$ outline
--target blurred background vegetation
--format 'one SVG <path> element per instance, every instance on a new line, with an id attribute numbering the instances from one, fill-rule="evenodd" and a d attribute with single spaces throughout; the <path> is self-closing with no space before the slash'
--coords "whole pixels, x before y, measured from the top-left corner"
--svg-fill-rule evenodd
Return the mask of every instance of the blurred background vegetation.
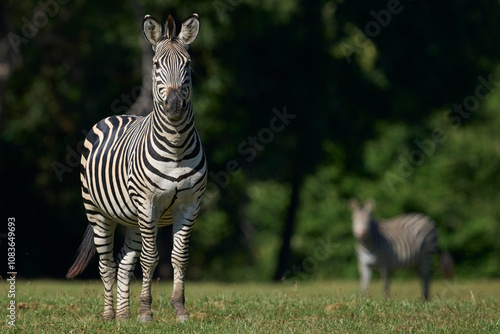
<path id="1" fill-rule="evenodd" d="M 192 233 L 188 274 L 189 279 L 242 280 L 357 278 L 348 198 L 376 199 L 376 216 L 382 219 L 412 211 L 421 211 L 436 219 L 442 248 L 452 252 L 458 277 L 500 277 L 500 173 L 500 72 L 500 2 L 489 0 L 443 2 L 396 0 L 345 1 L 305 0 L 121 1 L 93 2 L 81 0 L 4 1 L 0 5 L 1 197 L 1 213 L 6 227 L 7 217 L 16 217 L 17 265 L 20 277 L 63 277 L 72 262 L 87 223 L 80 195 L 79 152 L 87 130 L 105 116 L 127 113 L 149 80 L 150 55 L 145 51 L 141 29 L 142 16 L 149 13 L 163 22 L 170 12 L 180 22 L 196 11 L 201 19 L 200 35 L 190 49 L 194 68 L 194 104 L 197 126 L 205 146 L 211 174 L 202 212 Z M 162 262 L 156 275 L 170 279 L 169 253 L 171 231 L 167 227 L 160 233 Z M 97 263 L 92 264 L 83 276 L 97 277 Z"/>

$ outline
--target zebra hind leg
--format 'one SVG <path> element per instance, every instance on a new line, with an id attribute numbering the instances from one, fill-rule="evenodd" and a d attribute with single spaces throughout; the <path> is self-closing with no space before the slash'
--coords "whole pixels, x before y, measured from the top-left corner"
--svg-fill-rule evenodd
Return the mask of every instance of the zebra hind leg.
<path id="1" fill-rule="evenodd" d="M 94 234 L 94 241 L 99 258 L 99 272 L 104 285 L 104 305 L 103 320 L 108 321 L 114 319 L 115 316 L 114 307 L 113 288 L 116 275 L 116 263 L 113 255 L 114 233 L 116 227 L 116 223 L 99 214 L 87 214 L 93 228 Z"/>
<path id="2" fill-rule="evenodd" d="M 118 264 L 117 283 L 117 309 L 116 316 L 117 320 L 128 320 L 130 317 L 130 283 L 131 277 L 134 271 L 137 259 L 140 255 L 141 251 L 141 236 L 139 228 L 127 227 L 125 241 L 117 260 Z"/>
<path id="3" fill-rule="evenodd" d="M 423 296 L 424 300 L 428 301 L 429 299 L 429 291 L 431 275 L 431 262 L 430 257 L 429 259 L 422 261 L 422 262 L 419 269 L 419 274 L 422 280 L 422 286 Z"/>

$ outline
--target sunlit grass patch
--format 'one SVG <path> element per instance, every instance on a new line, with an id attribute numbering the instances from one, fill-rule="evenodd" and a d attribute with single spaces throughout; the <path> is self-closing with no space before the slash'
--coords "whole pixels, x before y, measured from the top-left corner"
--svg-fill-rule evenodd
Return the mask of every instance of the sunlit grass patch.
<path id="1" fill-rule="evenodd" d="M 1 333 L 151 333 L 173 331 L 200 333 L 324 333 L 340 332 L 359 333 L 448 333 L 457 331 L 471 333 L 492 333 L 500 331 L 500 281 L 432 282 L 431 302 L 424 302 L 420 297 L 420 288 L 418 280 L 394 281 L 391 286 L 392 299 L 384 299 L 380 281 L 374 281 L 370 287 L 371 295 L 367 298 L 361 297 L 358 291 L 358 282 L 339 280 L 316 282 L 254 283 L 230 283 L 186 282 L 186 306 L 191 315 L 190 321 L 181 325 L 174 321 L 174 313 L 170 304 L 171 282 L 162 281 L 153 283 L 153 302 L 154 322 L 146 324 L 136 322 L 140 281 L 133 282 L 131 292 L 131 303 L 132 319 L 124 322 L 102 322 L 101 317 L 103 302 L 101 281 L 60 281 L 40 280 L 28 281 L 18 280 L 16 284 L 16 328 L 9 326 L 6 319 L 9 300 L 4 292 L 0 295 L 1 316 L 5 319 L 0 327 Z M 2 291 L 7 291 L 7 284 L 3 280 L 0 285 Z"/>

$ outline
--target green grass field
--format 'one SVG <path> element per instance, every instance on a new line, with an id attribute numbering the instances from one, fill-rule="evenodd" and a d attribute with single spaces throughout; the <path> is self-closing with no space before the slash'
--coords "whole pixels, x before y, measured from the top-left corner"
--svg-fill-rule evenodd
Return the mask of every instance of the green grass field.
<path id="1" fill-rule="evenodd" d="M 170 302 L 171 282 L 163 281 L 153 283 L 153 303 L 154 321 L 150 323 L 139 323 L 134 320 L 137 313 L 140 282 L 134 282 L 131 299 L 133 320 L 122 322 L 104 322 L 100 319 L 103 305 L 101 281 L 87 281 L 17 280 L 16 285 L 16 317 L 15 328 L 8 325 L 9 285 L 5 279 L 0 282 L 0 299 L 2 322 L 0 328 L 0 333 L 163 333 L 170 332 L 193 333 L 457 333 L 500 333 L 500 281 L 473 280 L 451 283 L 443 281 L 434 281 L 431 287 L 431 302 L 425 302 L 420 299 L 420 287 L 417 281 L 393 281 L 391 287 L 392 297 L 389 301 L 383 297 L 381 281 L 374 281 L 371 286 L 371 298 L 362 298 L 358 291 L 358 283 L 354 281 L 333 280 L 326 282 L 245 283 L 220 283 L 186 282 L 186 305 L 191 315 L 190 321 L 180 324 L 176 323 Z"/>

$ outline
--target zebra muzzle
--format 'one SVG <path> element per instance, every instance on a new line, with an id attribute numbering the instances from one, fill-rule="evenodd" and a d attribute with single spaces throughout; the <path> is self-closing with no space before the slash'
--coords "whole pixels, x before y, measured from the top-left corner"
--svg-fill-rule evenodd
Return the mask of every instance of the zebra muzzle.
<path id="1" fill-rule="evenodd" d="M 363 240 L 365 239 L 367 235 L 367 231 L 364 229 L 354 229 L 354 235 L 357 240 Z"/>
<path id="2" fill-rule="evenodd" d="M 169 89 L 165 105 L 167 115 L 170 119 L 177 120 L 182 117 L 183 113 L 186 109 L 187 103 L 182 99 L 181 95 L 180 90 L 176 89 Z"/>

